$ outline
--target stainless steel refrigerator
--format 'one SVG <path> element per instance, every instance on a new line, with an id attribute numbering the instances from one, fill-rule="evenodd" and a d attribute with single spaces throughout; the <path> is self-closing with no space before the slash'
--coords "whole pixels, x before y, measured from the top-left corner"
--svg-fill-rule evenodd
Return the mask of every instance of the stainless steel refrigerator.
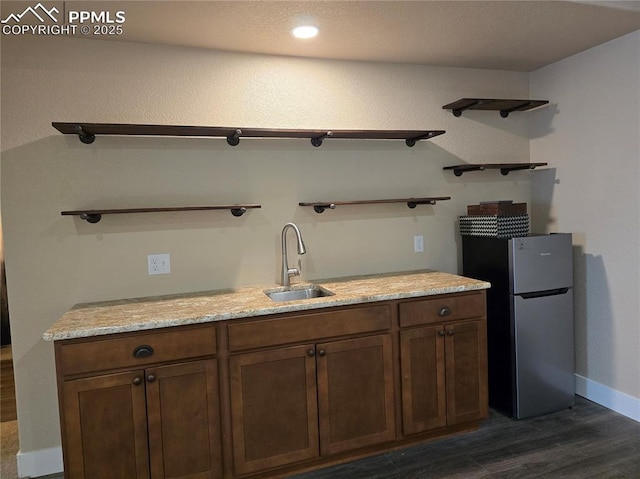
<path id="1" fill-rule="evenodd" d="M 517 418 L 531 417 L 571 407 L 574 403 L 575 387 L 574 355 L 573 282 L 572 235 L 565 233 L 545 235 L 535 235 L 507 239 L 472 236 L 463 236 L 463 275 L 491 282 L 492 286 L 487 292 L 487 311 L 489 386 L 489 403 L 491 407 Z"/>

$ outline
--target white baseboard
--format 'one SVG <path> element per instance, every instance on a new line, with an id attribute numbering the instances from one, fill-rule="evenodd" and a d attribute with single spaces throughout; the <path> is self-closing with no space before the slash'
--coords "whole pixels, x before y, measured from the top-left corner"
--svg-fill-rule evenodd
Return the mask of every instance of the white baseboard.
<path id="1" fill-rule="evenodd" d="M 20 478 L 26 477 L 33 478 L 54 474 L 59 474 L 63 472 L 62 447 L 56 447 L 23 453 L 19 451 L 16 456 L 17 460 L 17 471 Z"/>
<path id="2" fill-rule="evenodd" d="M 640 423 L 640 399 L 634 397 L 584 377 L 576 374 L 576 394 L 634 420 Z"/>

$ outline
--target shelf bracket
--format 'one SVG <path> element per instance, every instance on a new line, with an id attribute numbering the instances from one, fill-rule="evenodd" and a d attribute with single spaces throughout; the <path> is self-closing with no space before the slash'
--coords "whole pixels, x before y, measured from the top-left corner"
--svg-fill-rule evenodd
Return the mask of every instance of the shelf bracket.
<path id="1" fill-rule="evenodd" d="M 240 129 L 236 129 L 232 135 L 227 136 L 226 140 L 229 145 L 232 146 L 236 146 L 239 144 L 240 140 L 240 135 L 242 134 L 242 130 Z"/>
<path id="2" fill-rule="evenodd" d="M 504 167 L 500 168 L 500 171 L 503 176 L 507 176 L 511 171 L 526 170 L 531 170 L 535 169 L 537 165 L 532 164 L 530 165 L 522 165 L 511 167 Z"/>
<path id="3" fill-rule="evenodd" d="M 336 207 L 336 205 L 332 203 L 331 204 L 315 205 L 313 207 L 314 211 L 319 214 L 324 212 L 327 208 L 331 209 L 335 209 Z"/>
<path id="4" fill-rule="evenodd" d="M 434 136 L 434 132 L 429 132 L 424 135 L 419 136 L 412 138 L 408 138 L 404 141 L 408 147 L 412 147 L 415 146 L 416 142 L 420 140 L 427 139 L 429 139 Z"/>
<path id="5" fill-rule="evenodd" d="M 527 101 L 511 108 L 507 109 L 500 110 L 500 116 L 503 118 L 507 118 L 511 112 L 515 111 L 523 107 L 531 105 L 532 103 L 531 101 Z"/>
<path id="6" fill-rule="evenodd" d="M 78 217 L 83 220 L 87 221 L 89 223 L 93 224 L 97 223 L 101 220 L 102 216 L 101 214 L 97 213 L 83 213 Z"/>
<path id="7" fill-rule="evenodd" d="M 76 133 L 78 134 L 79 138 L 80 141 L 85 144 L 90 144 L 94 142 L 95 140 L 95 135 L 87 132 L 83 129 L 81 125 L 77 125 L 75 129 L 76 129 Z"/>
<path id="8" fill-rule="evenodd" d="M 311 138 L 311 143 L 314 147 L 318 147 L 322 145 L 324 138 L 330 137 L 334 136 L 332 131 L 329 131 L 321 135 Z"/>
<path id="9" fill-rule="evenodd" d="M 484 171 L 485 167 L 481 165 L 476 165 L 478 166 L 473 166 L 461 168 L 454 168 L 453 171 L 454 175 L 458 177 L 462 176 L 464 172 L 473 171 Z"/>
<path id="10" fill-rule="evenodd" d="M 407 202 L 407 206 L 411 209 L 415 209 L 417 205 L 427 204 L 425 205 L 434 205 L 436 204 L 436 200 L 431 199 L 429 200 L 415 201 L 411 201 Z"/>
<path id="11" fill-rule="evenodd" d="M 232 208 L 230 209 L 231 213 L 234 217 L 239 217 L 243 215 L 247 210 L 245 207 L 241 207 L 239 208 Z"/>
<path id="12" fill-rule="evenodd" d="M 462 112 L 480 103 L 480 101 L 474 101 L 462 107 L 455 109 L 452 110 L 452 114 L 456 117 L 460 117 L 462 114 Z"/>

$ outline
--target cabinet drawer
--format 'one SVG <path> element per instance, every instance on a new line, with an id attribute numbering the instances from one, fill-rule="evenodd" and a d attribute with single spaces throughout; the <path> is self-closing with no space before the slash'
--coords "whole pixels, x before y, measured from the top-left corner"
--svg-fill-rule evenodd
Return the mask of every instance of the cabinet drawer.
<path id="1" fill-rule="evenodd" d="M 216 351 L 216 337 L 215 328 L 211 325 L 182 328 L 178 330 L 157 330 L 152 332 L 111 335 L 106 339 L 71 340 L 73 342 L 63 342 L 56 349 L 58 365 L 63 375 L 79 374 L 96 371 L 129 367 L 141 367 L 149 364 L 214 355 Z M 146 346 L 152 348 L 153 354 L 141 357 L 134 356 L 135 349 Z"/>
<path id="2" fill-rule="evenodd" d="M 331 337 L 371 332 L 389 329 L 391 325 L 391 318 L 390 305 L 383 305 L 342 309 L 335 311 L 326 311 L 266 320 L 257 320 L 241 323 L 230 323 L 228 328 L 229 334 L 229 347 L 231 351 L 310 341 Z"/>
<path id="3" fill-rule="evenodd" d="M 399 303 L 399 323 L 400 327 L 408 327 L 417 325 L 476 317 L 481 317 L 485 316 L 485 294 L 483 290 L 481 292 L 463 295 L 444 295 L 422 300 Z"/>

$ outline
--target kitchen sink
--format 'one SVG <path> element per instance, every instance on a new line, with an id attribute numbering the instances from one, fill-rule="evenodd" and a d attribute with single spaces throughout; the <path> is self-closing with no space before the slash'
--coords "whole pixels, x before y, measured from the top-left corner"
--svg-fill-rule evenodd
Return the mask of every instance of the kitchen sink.
<path id="1" fill-rule="evenodd" d="M 322 297 L 333 296 L 334 293 L 320 286 L 314 285 L 307 285 L 299 287 L 293 287 L 285 289 L 266 290 L 264 292 L 271 300 L 279 302 L 299 300 L 309 299 Z"/>

